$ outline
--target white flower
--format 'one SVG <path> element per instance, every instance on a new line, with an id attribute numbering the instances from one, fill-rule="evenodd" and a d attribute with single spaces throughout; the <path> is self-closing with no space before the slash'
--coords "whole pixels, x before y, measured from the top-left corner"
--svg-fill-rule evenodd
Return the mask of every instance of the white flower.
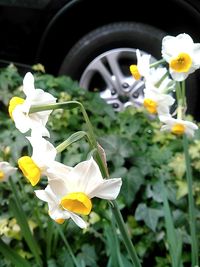
<path id="1" fill-rule="evenodd" d="M 11 166 L 10 163 L 3 161 L 1 162 L 0 163 L 0 182 L 6 181 L 9 177 L 11 175 L 15 173 L 17 169 L 17 168 Z"/>
<path id="2" fill-rule="evenodd" d="M 141 54 L 139 49 L 136 50 L 137 61 L 137 65 L 131 65 L 130 67 L 130 71 L 133 76 L 136 80 L 138 80 L 142 77 L 149 75 L 150 69 L 150 60 L 151 56 L 147 54 Z"/>
<path id="3" fill-rule="evenodd" d="M 52 104 L 56 103 L 56 98 L 49 93 L 45 92 L 41 89 L 35 89 L 34 84 L 34 77 L 29 71 L 25 76 L 23 80 L 23 90 L 26 96 L 25 100 L 21 98 L 17 97 L 13 97 L 10 101 L 9 106 L 9 115 L 13 118 L 16 127 L 20 132 L 25 133 L 31 129 L 33 134 L 38 134 L 44 136 L 48 136 L 49 138 L 49 133 L 45 126 L 48 120 L 48 118 L 52 110 L 44 111 L 37 112 L 29 114 L 30 107 L 36 105 L 45 105 Z"/>
<path id="4" fill-rule="evenodd" d="M 146 83 L 150 84 L 151 83 L 154 87 L 158 88 L 160 92 L 165 93 L 166 93 L 173 90 L 175 87 L 175 81 L 174 81 L 171 79 L 170 79 L 166 68 L 164 67 L 158 67 L 156 68 L 151 68 L 149 74 L 144 77 L 146 82 Z"/>
<path id="5" fill-rule="evenodd" d="M 46 190 L 36 190 L 34 191 L 37 197 L 43 201 L 47 202 L 48 204 L 49 212 L 49 216 L 54 220 L 59 223 L 65 222 L 63 221 L 70 218 L 81 228 L 86 228 L 87 225 L 85 221 L 77 215 L 72 212 L 68 211 L 64 209 L 60 206 L 60 201 L 58 197 L 54 194 L 49 185 L 44 189 Z"/>
<path id="6" fill-rule="evenodd" d="M 136 50 L 137 61 L 137 65 L 132 65 L 130 66 L 130 70 L 133 76 L 136 80 L 140 79 L 142 77 L 144 78 L 145 82 L 152 83 L 152 85 L 158 88 L 159 88 L 159 90 L 163 92 L 167 92 L 173 90 L 175 86 L 175 82 L 169 78 L 168 72 L 166 68 L 161 66 L 154 68 L 156 67 L 151 67 L 150 63 L 151 59 L 151 56 L 147 54 L 141 54 L 139 49 Z"/>
<path id="7" fill-rule="evenodd" d="M 198 43 L 194 43 L 191 37 L 187 34 L 183 33 L 175 37 L 173 36 L 167 36 L 163 38 L 162 43 L 162 55 L 165 60 L 169 63 L 169 70 L 171 75 L 174 80 L 178 81 L 182 81 L 186 79 L 190 73 L 192 73 L 197 69 L 200 67 L 200 44 Z"/>
<path id="8" fill-rule="evenodd" d="M 183 135 L 184 133 L 189 137 L 193 137 L 194 135 L 195 130 L 199 129 L 198 128 L 198 126 L 194 123 L 192 122 L 179 119 L 172 118 L 171 116 L 160 116 L 159 118 L 162 123 L 166 124 L 161 127 L 161 131 L 166 131 L 171 132 L 176 135 Z"/>
<path id="9" fill-rule="evenodd" d="M 27 138 L 30 142 L 32 146 L 33 150 L 32 155 L 31 157 L 27 156 L 25 156 L 21 157 L 18 161 L 19 168 L 21 169 L 24 175 L 30 182 L 33 186 L 35 186 L 43 175 L 48 175 L 48 168 L 51 167 L 59 171 L 63 171 L 68 172 L 66 171 L 71 170 L 71 167 L 68 167 L 56 161 L 55 160 L 55 159 L 57 152 L 55 147 L 48 141 L 44 138 L 37 136 L 33 135 L 35 136 L 27 137 Z"/>
<path id="10" fill-rule="evenodd" d="M 154 114 L 163 115 L 167 115 L 171 112 L 170 111 L 169 107 L 174 104 L 175 100 L 171 95 L 162 93 L 155 87 L 150 83 L 146 82 L 145 84 L 146 86 L 144 90 L 144 99 L 143 103 L 144 107 L 148 110 L 149 113 Z"/>
<path id="11" fill-rule="evenodd" d="M 149 75 L 150 69 L 150 63 L 151 55 L 147 54 L 141 54 L 139 49 L 137 49 L 136 52 L 137 60 L 137 64 L 138 70 L 141 75 L 141 76 L 145 77 Z"/>
<path id="12" fill-rule="evenodd" d="M 92 203 L 91 199 L 95 197 L 104 199 L 111 200 L 115 199 L 118 195 L 122 184 L 121 178 L 103 179 L 102 175 L 96 162 L 91 158 L 90 160 L 84 161 L 76 165 L 71 171 L 64 172 L 62 171 L 58 172 L 53 168 L 48 169 L 49 185 L 52 191 L 56 196 L 58 200 L 59 205 L 65 210 L 73 214 L 88 215 L 91 211 L 92 207 Z"/>

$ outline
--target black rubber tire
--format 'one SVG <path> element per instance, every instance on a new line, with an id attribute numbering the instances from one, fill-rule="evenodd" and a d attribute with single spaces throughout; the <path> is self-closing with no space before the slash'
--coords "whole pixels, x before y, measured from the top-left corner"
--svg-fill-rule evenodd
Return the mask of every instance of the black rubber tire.
<path id="1" fill-rule="evenodd" d="M 75 44 L 65 57 L 62 63 L 58 75 L 69 75 L 73 79 L 79 81 L 84 71 L 91 61 L 101 54 L 109 50 L 116 48 L 137 48 L 152 55 L 155 59 L 161 59 L 161 45 L 163 37 L 167 35 L 166 33 L 161 30 L 145 24 L 134 22 L 122 22 L 118 23 L 114 23 L 103 26 L 96 29 L 87 34 Z M 186 88 L 188 107 L 187 112 L 192 115 L 198 120 L 200 120 L 200 114 L 198 102 L 199 96 L 198 90 L 198 86 L 199 82 L 197 73 L 193 73 L 195 74 L 190 75 L 186 82 L 187 87 Z"/>
<path id="2" fill-rule="evenodd" d="M 75 44 L 66 56 L 63 61 L 59 71 L 59 75 L 65 74 L 71 76 L 74 80 L 79 80 L 82 74 L 89 63 L 95 58 L 102 53 L 115 48 L 120 48 L 124 47 L 131 48 L 137 48 L 149 53 L 156 58 L 161 59 L 161 44 L 162 38 L 167 34 L 162 31 L 151 26 L 139 23 L 127 22 L 120 22 L 106 25 L 96 29 L 97 30 L 92 31 L 86 35 Z"/>

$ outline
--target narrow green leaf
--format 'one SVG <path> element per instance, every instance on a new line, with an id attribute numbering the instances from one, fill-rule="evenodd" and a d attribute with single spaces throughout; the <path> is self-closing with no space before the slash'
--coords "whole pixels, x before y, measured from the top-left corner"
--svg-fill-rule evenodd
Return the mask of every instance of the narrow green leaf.
<path id="1" fill-rule="evenodd" d="M 28 224 L 26 216 L 22 208 L 18 206 L 18 205 L 14 199 L 15 198 L 11 198 L 9 204 L 12 211 L 19 225 L 23 236 L 26 241 L 26 242 L 35 258 L 39 266 L 42 266 L 42 264 L 40 256 L 40 249 L 36 241 L 33 236 Z"/>
<path id="2" fill-rule="evenodd" d="M 13 196 L 10 199 L 9 205 L 19 225 L 23 236 L 26 241 L 26 242 L 34 256 L 38 265 L 41 266 L 42 266 L 42 261 L 40 257 L 41 252 L 40 248 L 37 243 L 34 237 L 33 236 L 29 226 L 28 223 L 26 215 L 22 207 L 22 204 L 18 195 L 18 193 L 16 189 L 16 185 L 13 182 L 12 178 L 10 176 L 9 181 L 10 185 L 12 189 Z"/>
<path id="3" fill-rule="evenodd" d="M 163 195 L 163 205 L 165 221 L 166 228 L 167 234 L 167 239 L 169 246 L 169 250 L 172 262 L 172 267 L 178 267 L 182 266 L 181 260 L 182 252 L 182 240 L 181 236 L 175 229 L 168 200 L 165 188 L 164 182 L 161 179 L 162 193 L 163 191 L 162 197 Z"/>
<path id="4" fill-rule="evenodd" d="M 0 249 L 1 253 L 5 256 L 4 257 L 11 261 L 14 266 L 17 267 L 31 267 L 31 265 L 23 258 L 12 249 L 0 239 Z"/>
<path id="5" fill-rule="evenodd" d="M 51 255 L 52 247 L 52 241 L 54 228 L 53 225 L 51 218 L 50 220 L 49 218 L 47 227 L 46 240 L 46 258 L 47 260 L 50 259 Z"/>
<path id="6" fill-rule="evenodd" d="M 115 230 L 109 226 L 107 225 L 105 228 L 106 242 L 109 249 L 110 259 L 110 264 L 111 266 L 120 267 L 124 267 L 124 265 L 122 263 L 121 256 L 119 248 L 119 244 L 118 239 L 116 233 L 116 228 Z"/>

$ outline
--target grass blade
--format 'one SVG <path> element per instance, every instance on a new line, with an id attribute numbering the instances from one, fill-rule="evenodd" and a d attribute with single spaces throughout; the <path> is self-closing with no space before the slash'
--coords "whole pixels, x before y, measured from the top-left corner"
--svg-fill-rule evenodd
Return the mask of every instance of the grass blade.
<path id="1" fill-rule="evenodd" d="M 41 252 L 41 251 L 32 233 L 28 224 L 27 218 L 25 213 L 23 209 L 22 208 L 22 204 L 19 197 L 17 192 L 16 187 L 13 182 L 12 179 L 9 179 L 10 184 L 12 189 L 13 196 L 10 199 L 9 205 L 20 227 L 21 231 L 22 234 L 30 250 L 34 256 L 37 264 L 40 266 L 42 266 L 42 261 L 40 256 Z"/>
<path id="2" fill-rule="evenodd" d="M 31 267 L 31 266 L 28 262 L 6 244 L 0 239 L 0 250 L 1 252 L 4 256 L 6 258 L 12 262 L 12 264 L 16 267 Z"/>

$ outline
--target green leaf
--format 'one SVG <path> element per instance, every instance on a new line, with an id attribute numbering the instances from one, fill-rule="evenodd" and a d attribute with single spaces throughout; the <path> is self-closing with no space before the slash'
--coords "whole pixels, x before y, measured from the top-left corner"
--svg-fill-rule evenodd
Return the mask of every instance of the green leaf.
<path id="1" fill-rule="evenodd" d="M 188 187 L 187 182 L 183 180 L 184 181 L 178 180 L 177 179 L 176 183 L 178 187 L 177 194 L 177 199 L 179 199 L 183 197 L 188 194 Z"/>
<path id="2" fill-rule="evenodd" d="M 106 224 L 105 229 L 106 242 L 108 249 L 108 253 L 110 257 L 110 266 L 120 267 L 124 267 L 122 260 L 121 255 L 119 244 L 119 240 L 118 238 L 116 229 L 113 221 L 111 221 L 111 226 Z"/>
<path id="3" fill-rule="evenodd" d="M 182 266 L 181 260 L 182 252 L 182 237 L 180 233 L 175 229 L 173 220 L 169 204 L 165 188 L 165 185 L 163 181 L 161 179 L 161 183 L 163 195 L 163 207 L 164 211 L 165 223 L 167 234 L 167 241 L 169 245 L 169 250 L 172 262 L 172 267 L 177 267 Z"/>
<path id="4" fill-rule="evenodd" d="M 151 185 L 152 184 L 148 184 L 147 187 L 146 194 L 147 192 L 147 197 L 150 198 L 154 199 L 156 202 L 161 203 L 163 201 L 162 194 L 161 186 L 159 181 L 157 182 L 156 183 Z"/>
<path id="5" fill-rule="evenodd" d="M 132 155 L 133 155 L 132 143 L 128 140 L 125 138 L 113 135 L 108 136 L 99 138 L 99 142 L 104 149 L 106 153 L 107 157 L 107 160 L 111 160 L 115 166 L 121 166 L 124 164 L 124 160 Z"/>
<path id="6" fill-rule="evenodd" d="M 88 244 L 84 244 L 81 249 L 81 251 L 77 256 L 80 262 L 84 262 L 86 266 L 95 267 L 97 267 L 97 262 L 96 264 L 97 258 L 97 256 L 95 251 L 94 246 Z"/>
<path id="7" fill-rule="evenodd" d="M 144 181 L 144 180 L 143 176 L 138 168 L 133 167 L 129 170 L 127 170 L 127 172 L 122 179 L 122 185 L 121 194 L 123 195 L 126 205 L 129 206 L 132 204 L 135 199 L 136 195 Z"/>
<path id="8" fill-rule="evenodd" d="M 37 243 L 32 234 L 28 224 L 26 216 L 23 211 L 22 208 L 18 206 L 15 199 L 11 197 L 10 200 L 10 207 L 19 225 L 23 236 L 26 241 L 26 242 L 35 258 L 38 264 L 41 266 L 40 249 Z"/>
<path id="9" fill-rule="evenodd" d="M 139 204 L 137 208 L 135 213 L 135 217 L 137 221 L 143 220 L 145 223 L 151 230 L 156 231 L 156 227 L 158 222 L 158 219 L 163 216 L 163 211 L 158 209 L 150 208 L 147 207 L 146 204 Z"/>
<path id="10" fill-rule="evenodd" d="M 17 267 L 31 267 L 31 264 L 27 263 L 29 262 L 27 261 L 18 254 L 5 243 L 0 239 L 0 249 L 1 253 L 5 256 L 4 257 L 11 261 L 14 266 Z"/>
<path id="11" fill-rule="evenodd" d="M 10 197 L 9 205 L 19 225 L 23 236 L 26 241 L 26 242 L 29 247 L 29 248 L 34 256 L 37 263 L 40 267 L 42 265 L 42 261 L 40 257 L 41 251 L 39 246 L 30 229 L 25 212 L 24 211 L 22 208 L 22 204 L 17 192 L 16 187 L 16 183 L 15 185 L 10 177 L 9 180 L 12 190 L 13 196 Z"/>

